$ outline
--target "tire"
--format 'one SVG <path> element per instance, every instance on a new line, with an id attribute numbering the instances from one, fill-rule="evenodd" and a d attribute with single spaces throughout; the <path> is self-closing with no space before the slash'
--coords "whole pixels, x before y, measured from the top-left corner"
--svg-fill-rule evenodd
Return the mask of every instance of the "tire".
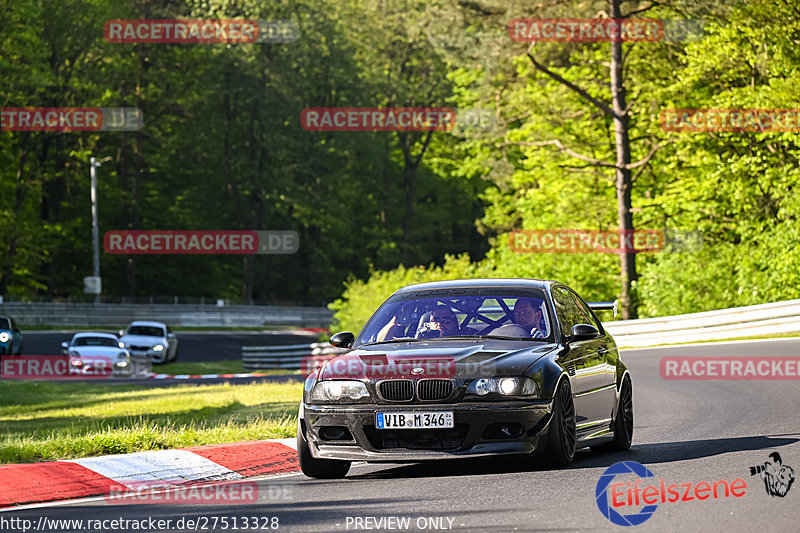
<path id="1" fill-rule="evenodd" d="M 625 451 L 629 449 L 631 445 L 633 433 L 633 420 L 632 387 L 631 382 L 629 377 L 626 375 L 620 388 L 620 395 L 616 418 L 612 425 L 614 432 L 614 439 L 611 441 L 600 446 L 601 451 Z"/>
<path id="2" fill-rule="evenodd" d="M 574 405 L 569 383 L 566 379 L 561 381 L 556 390 L 553 405 L 553 414 L 549 428 L 545 456 L 550 465 L 561 467 L 567 466 L 573 461 L 576 448 L 576 426 Z"/>
<path id="3" fill-rule="evenodd" d="M 337 479 L 344 478 L 349 470 L 351 465 L 351 461 L 324 459 L 318 459 L 313 457 L 309 449 L 309 445 L 303 434 L 300 422 L 298 420 L 297 439 L 297 448 L 299 461 L 301 469 L 304 475 L 311 478 L 328 479 Z"/>
<path id="4" fill-rule="evenodd" d="M 178 354 L 179 346 L 177 346 L 174 351 L 171 361 L 174 362 L 178 360 Z"/>

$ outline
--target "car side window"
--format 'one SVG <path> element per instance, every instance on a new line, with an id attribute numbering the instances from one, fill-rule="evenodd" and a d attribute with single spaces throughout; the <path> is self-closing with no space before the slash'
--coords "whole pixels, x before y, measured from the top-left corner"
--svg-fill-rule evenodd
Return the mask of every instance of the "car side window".
<path id="1" fill-rule="evenodd" d="M 580 323 L 586 324 L 593 325 L 599 330 L 597 331 L 602 331 L 601 325 L 592 312 L 588 306 L 575 292 L 570 290 L 569 292 L 575 301 L 578 307 L 582 317 L 582 321 Z"/>
<path id="2" fill-rule="evenodd" d="M 571 335 L 572 326 L 583 323 L 587 323 L 576 301 L 571 292 L 562 287 L 554 287 L 553 293 L 556 309 L 556 313 L 558 317 L 560 330 L 563 336 Z"/>

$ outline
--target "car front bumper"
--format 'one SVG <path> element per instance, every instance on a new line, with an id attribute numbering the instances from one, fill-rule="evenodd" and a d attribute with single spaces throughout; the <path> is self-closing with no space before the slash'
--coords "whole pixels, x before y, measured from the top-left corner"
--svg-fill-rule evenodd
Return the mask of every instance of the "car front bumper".
<path id="1" fill-rule="evenodd" d="M 165 363 L 168 350 L 165 348 L 164 350 L 156 352 L 151 349 L 144 351 L 138 351 L 129 349 L 131 357 L 146 357 L 153 363 Z"/>
<path id="2" fill-rule="evenodd" d="M 301 426 L 313 457 L 323 459 L 359 460 L 373 462 L 404 462 L 511 454 L 527 454 L 539 451 L 550 421 L 552 405 L 550 401 L 522 402 L 509 402 L 438 404 L 392 405 L 363 404 L 347 406 L 336 406 L 303 404 Z M 454 411 L 454 427 L 450 429 L 376 429 L 376 413 L 408 412 L 412 411 L 430 412 L 441 411 Z M 345 428 L 350 432 L 339 439 L 331 439 L 331 430 L 326 428 Z"/>

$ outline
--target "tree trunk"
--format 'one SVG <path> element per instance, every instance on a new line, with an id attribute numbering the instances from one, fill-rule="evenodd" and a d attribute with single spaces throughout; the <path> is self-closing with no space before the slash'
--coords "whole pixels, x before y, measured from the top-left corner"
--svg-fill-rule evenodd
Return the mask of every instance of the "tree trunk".
<path id="1" fill-rule="evenodd" d="M 634 228 L 631 208 L 632 174 L 628 166 L 631 162 L 629 127 L 623 72 L 622 41 L 611 41 L 611 55 L 610 72 L 616 152 L 616 188 L 618 219 L 618 226 L 621 231 L 621 243 L 623 236 L 630 235 Z M 623 244 L 620 255 L 622 315 L 624 319 L 637 319 L 637 303 L 634 294 L 633 286 L 638 277 L 635 260 L 635 253 L 631 251 Z M 621 19 L 620 0 L 610 0 L 610 17 L 616 19 Z"/>

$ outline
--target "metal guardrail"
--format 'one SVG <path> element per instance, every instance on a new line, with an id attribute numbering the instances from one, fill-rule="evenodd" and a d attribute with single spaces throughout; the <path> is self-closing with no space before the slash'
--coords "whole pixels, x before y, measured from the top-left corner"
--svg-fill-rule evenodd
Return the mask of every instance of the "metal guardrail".
<path id="1" fill-rule="evenodd" d="M 113 329 L 122 327 L 135 320 L 151 320 L 164 322 L 173 327 L 243 327 L 284 326 L 328 328 L 334 312 L 324 307 L 271 306 L 253 306 L 247 305 L 225 306 L 189 304 L 109 304 L 77 303 L 0 303 L 0 313 L 12 316 L 22 328 L 42 325 L 53 326 L 101 326 Z"/>
<path id="2" fill-rule="evenodd" d="M 299 370 L 304 359 L 314 356 L 318 356 L 322 359 L 345 352 L 345 349 L 334 347 L 327 343 L 306 344 L 275 346 L 242 346 L 242 353 L 243 366 L 246 371 L 273 369 L 284 369 Z"/>
<path id="3" fill-rule="evenodd" d="M 626 347 L 637 347 L 654 345 L 716 340 L 777 333 L 800 333 L 800 300 L 786 301 L 681 315 L 604 323 L 605 329 L 612 335 L 619 346 Z"/>

